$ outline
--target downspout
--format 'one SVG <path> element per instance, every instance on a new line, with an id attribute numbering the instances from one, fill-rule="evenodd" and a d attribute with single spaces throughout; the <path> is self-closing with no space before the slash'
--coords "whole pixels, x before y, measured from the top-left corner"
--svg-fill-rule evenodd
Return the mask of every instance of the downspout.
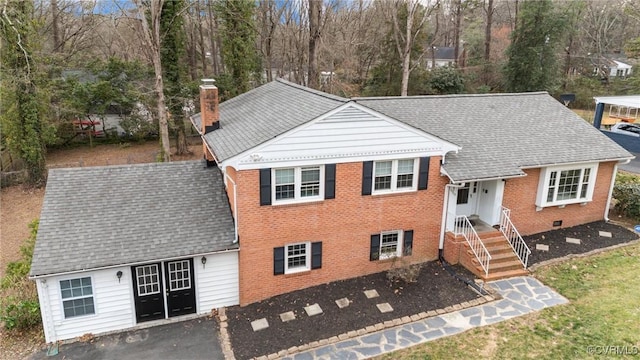
<path id="1" fill-rule="evenodd" d="M 473 281 L 465 278 L 458 275 L 455 271 L 448 263 L 445 259 L 443 254 L 444 252 L 444 240 L 446 229 L 446 224 L 448 215 L 448 211 L 449 189 L 456 189 L 462 187 L 466 183 L 462 183 L 454 184 L 450 183 L 450 184 L 445 185 L 445 190 L 443 210 L 442 221 L 438 254 L 438 258 L 444 269 L 452 276 L 456 279 L 464 283 L 475 290 L 477 292 L 482 295 L 487 295 L 488 293 L 480 286 Z"/>
<path id="2" fill-rule="evenodd" d="M 456 184 L 451 183 L 446 185 L 445 186 L 444 203 L 443 205 L 441 229 L 440 233 L 439 242 L 439 258 L 443 250 L 447 219 L 448 215 L 449 189 L 456 189 L 464 186 L 464 183 L 460 183 Z"/>
<path id="3" fill-rule="evenodd" d="M 234 212 L 233 210 L 234 216 L 234 225 L 235 237 L 233 242 L 235 245 L 238 241 L 238 220 L 239 214 L 238 216 L 237 199 L 237 187 L 235 181 L 229 176 L 228 175 L 226 171 L 224 171 L 225 179 L 228 179 L 233 184 L 233 188 L 234 204 L 233 203 Z"/>
<path id="4" fill-rule="evenodd" d="M 615 185 L 615 181 L 617 176 L 617 171 L 619 163 L 620 164 L 625 165 L 623 164 L 627 164 L 632 160 L 630 159 L 625 160 L 627 161 L 617 163 L 614 165 L 612 178 L 608 195 L 604 213 L 604 220 L 607 222 L 611 221 L 610 220 L 608 216 L 609 213 L 612 196 Z"/>

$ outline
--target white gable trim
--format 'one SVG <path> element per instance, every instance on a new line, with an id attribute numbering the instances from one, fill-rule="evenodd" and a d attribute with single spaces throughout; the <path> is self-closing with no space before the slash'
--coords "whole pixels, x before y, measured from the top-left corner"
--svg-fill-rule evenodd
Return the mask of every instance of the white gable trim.
<path id="1" fill-rule="evenodd" d="M 451 151 L 457 152 L 460 147 L 354 102 L 349 102 L 319 117 L 286 132 L 253 148 L 247 150 L 222 162 L 221 167 L 231 166 L 239 170 L 255 169 L 271 167 L 353 162 L 368 160 L 397 159 L 411 157 L 442 156 Z M 384 127 L 399 130 L 395 135 L 385 136 Z M 315 135 L 309 131 L 312 126 L 327 132 L 324 134 Z M 287 148 L 287 139 L 289 147 L 300 145 L 305 150 L 297 151 Z M 349 119 L 349 112 L 359 116 Z M 332 118 L 342 113 L 343 119 Z M 364 130 L 361 138 L 358 132 Z M 331 148 L 331 142 L 337 146 Z M 308 149 L 306 142 L 310 140 Z M 376 141 L 381 141 L 379 147 Z M 302 136 L 305 131 L 309 132 Z M 296 134 L 299 138 L 295 139 Z"/>

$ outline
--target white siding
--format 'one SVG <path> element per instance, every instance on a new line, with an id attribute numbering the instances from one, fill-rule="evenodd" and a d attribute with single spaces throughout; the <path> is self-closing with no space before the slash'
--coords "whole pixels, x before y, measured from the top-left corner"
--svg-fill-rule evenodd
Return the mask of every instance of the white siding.
<path id="1" fill-rule="evenodd" d="M 239 159 L 240 168 L 249 168 L 256 165 L 260 166 L 282 164 L 289 162 L 311 161 L 317 164 L 324 162 L 351 162 L 363 157 L 371 159 L 376 156 L 389 157 L 402 157 L 437 156 L 456 149 L 455 146 L 401 123 L 365 109 L 356 104 L 349 104 L 336 111 L 281 136 L 253 150 L 251 154 L 241 155 Z"/>
<path id="2" fill-rule="evenodd" d="M 71 275 L 49 277 L 43 284 L 41 279 L 38 286 L 45 330 L 46 342 L 69 339 L 88 333 L 96 334 L 130 327 L 134 325 L 135 314 L 131 294 L 132 289 L 130 269 L 126 267 L 92 271 Z M 60 280 L 70 279 L 91 276 L 95 308 L 95 314 L 65 319 L 62 307 L 62 300 L 60 290 Z M 116 275 L 117 271 L 122 271 L 123 275 L 119 282 Z"/>
<path id="3" fill-rule="evenodd" d="M 204 267 L 201 262 L 201 257 L 194 258 L 194 263 L 196 275 L 196 292 L 198 295 L 197 308 L 199 314 L 205 314 L 216 308 L 235 305 L 239 304 L 239 286 L 238 263 L 238 251 L 206 255 L 207 261 Z"/>

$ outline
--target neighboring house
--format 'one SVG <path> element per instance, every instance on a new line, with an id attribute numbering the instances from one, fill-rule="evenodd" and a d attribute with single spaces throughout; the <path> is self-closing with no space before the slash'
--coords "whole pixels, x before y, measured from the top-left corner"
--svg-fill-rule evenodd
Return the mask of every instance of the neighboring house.
<path id="1" fill-rule="evenodd" d="M 427 68 L 430 69 L 434 67 L 439 67 L 450 66 L 455 63 L 455 51 L 454 47 L 434 47 L 426 53 L 427 63 Z"/>
<path id="2" fill-rule="evenodd" d="M 161 319 L 177 314 L 209 312 L 212 308 L 237 304 L 241 306 L 302 288 L 387 270 L 397 262 L 416 263 L 443 258 L 452 263 L 460 262 L 485 279 L 524 273 L 527 251 L 515 228 L 523 235 L 605 219 L 618 164 L 634 157 L 546 93 L 361 98 L 347 99 L 276 80 L 218 105 L 217 88 L 208 82 L 201 86 L 201 112 L 191 119 L 203 136 L 206 162 L 56 170 L 50 173 L 31 274 L 38 286 L 47 341 L 131 327 L 152 317 L 139 316 L 150 312 Z M 189 277 L 194 298 L 189 308 L 172 305 L 172 280 Z M 90 181 L 94 190 L 98 178 L 100 198 L 88 198 L 72 190 Z M 191 269 L 172 279 L 176 264 Z M 146 311 L 147 298 L 157 302 L 157 311 Z M 506 236 L 517 251 L 510 250 Z M 159 296 L 146 297 L 147 290 Z"/>
<path id="3" fill-rule="evenodd" d="M 593 74 L 605 78 L 624 78 L 632 74 L 632 70 L 633 66 L 619 60 L 613 59 L 610 57 L 600 56 L 602 57 L 591 57 L 590 60 L 593 67 Z"/>

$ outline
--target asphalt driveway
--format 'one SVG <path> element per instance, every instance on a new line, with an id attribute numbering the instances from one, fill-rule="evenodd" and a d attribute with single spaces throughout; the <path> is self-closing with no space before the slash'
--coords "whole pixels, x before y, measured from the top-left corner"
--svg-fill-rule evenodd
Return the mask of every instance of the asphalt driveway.
<path id="1" fill-rule="evenodd" d="M 36 360 L 52 360 L 56 359 L 75 360 L 83 359 L 100 360 L 114 359 L 112 360 L 175 359 L 224 359 L 218 335 L 218 324 L 215 319 L 202 317 L 143 329 L 127 331 L 111 335 L 96 337 L 92 341 L 84 342 L 80 341 L 68 344 L 60 345 L 58 356 L 46 356 L 46 350 L 35 354 L 29 359 Z"/>

